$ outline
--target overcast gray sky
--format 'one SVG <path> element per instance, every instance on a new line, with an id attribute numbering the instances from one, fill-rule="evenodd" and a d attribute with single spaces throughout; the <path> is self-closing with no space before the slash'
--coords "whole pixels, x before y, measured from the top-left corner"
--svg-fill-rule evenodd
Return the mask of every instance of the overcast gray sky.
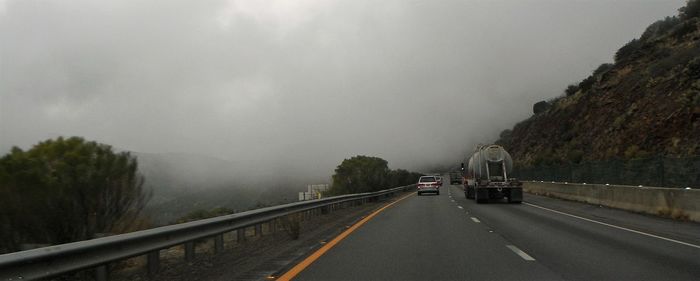
<path id="1" fill-rule="evenodd" d="M 261 169 L 281 168 L 300 173 L 328 175 L 341 160 L 359 154 L 378 156 L 388 160 L 392 168 L 416 168 L 427 163 L 456 161 L 476 142 L 494 141 L 500 131 L 531 115 L 532 103 L 559 95 L 567 84 L 582 80 L 601 63 L 610 62 L 616 49 L 637 36 L 653 21 L 674 15 L 684 0 L 652 1 L 475 1 L 311 0 L 245 1 L 41 0 L 0 0 L 0 153 L 6 153 L 13 145 L 25 148 L 47 138 L 76 135 L 138 152 L 182 152 L 214 156 Z"/>

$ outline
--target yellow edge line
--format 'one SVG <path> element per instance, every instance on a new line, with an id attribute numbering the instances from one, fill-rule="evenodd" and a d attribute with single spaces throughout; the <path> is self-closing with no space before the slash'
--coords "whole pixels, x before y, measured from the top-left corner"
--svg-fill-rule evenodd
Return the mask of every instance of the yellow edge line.
<path id="1" fill-rule="evenodd" d="M 389 207 L 415 194 L 416 193 L 411 193 L 375 211 L 346 230 L 338 236 L 331 241 L 327 243 L 318 250 L 305 259 L 303 261 L 296 265 L 284 274 L 280 276 L 277 280 L 288 281 L 295 277 L 329 250 L 358 228 L 364 224 L 378 214 Z"/>

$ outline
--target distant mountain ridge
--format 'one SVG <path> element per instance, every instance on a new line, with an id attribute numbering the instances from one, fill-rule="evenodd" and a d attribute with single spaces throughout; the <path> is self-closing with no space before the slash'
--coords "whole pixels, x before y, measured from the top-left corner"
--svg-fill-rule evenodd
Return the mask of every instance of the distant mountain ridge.
<path id="1" fill-rule="evenodd" d="M 296 200 L 297 191 L 302 191 L 307 182 L 298 179 L 280 178 L 270 176 L 279 171 L 252 171 L 248 166 L 235 162 L 198 154 L 174 153 L 155 153 L 129 152 L 138 159 L 139 169 L 145 179 L 145 187 L 153 192 L 152 199 L 144 210 L 156 226 L 170 223 L 195 210 L 209 210 L 222 207 L 236 211 L 241 211 L 267 205 L 273 205 Z"/>
<path id="2" fill-rule="evenodd" d="M 680 10 L 679 17 L 668 17 L 649 26 L 640 38 L 631 41 L 616 52 L 614 64 L 603 64 L 588 77 L 576 85 L 570 85 L 562 96 L 535 104 L 533 116 L 516 124 L 512 129 L 503 131 L 497 143 L 502 145 L 510 151 L 517 165 L 524 166 L 543 164 L 574 163 L 614 158 L 626 159 L 648 157 L 654 155 L 683 156 L 700 154 L 700 18 L 700 1 L 694 0 Z"/>
<path id="3" fill-rule="evenodd" d="M 236 163 L 218 158 L 195 154 L 173 153 L 150 153 L 132 152 L 132 155 L 137 157 L 139 165 L 139 169 L 147 179 L 146 185 L 157 184 L 167 184 L 174 188 L 200 189 L 229 184 L 237 180 L 242 172 L 236 170 Z M 150 183 L 148 179 L 152 179 Z"/>

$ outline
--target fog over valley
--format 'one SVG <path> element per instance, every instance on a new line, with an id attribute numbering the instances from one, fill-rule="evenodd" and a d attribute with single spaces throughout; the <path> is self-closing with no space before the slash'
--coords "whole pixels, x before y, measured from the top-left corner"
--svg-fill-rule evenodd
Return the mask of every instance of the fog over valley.
<path id="1" fill-rule="evenodd" d="M 615 50 L 637 36 L 652 22 L 675 14 L 685 1 L 364 1 L 234 1 L 62 1 L 0 0 L 0 152 L 5 155 L 14 145 L 26 150 L 39 141 L 60 136 L 79 136 L 137 153 L 145 174 L 162 182 L 155 183 L 190 189 L 224 187 L 233 182 L 242 187 L 278 188 L 291 181 L 298 187 L 308 183 L 327 182 L 340 161 L 359 154 L 386 158 L 391 169 L 430 170 L 432 166 L 456 164 L 477 142 L 493 142 L 498 133 L 532 114 L 532 103 L 560 95 L 567 85 L 582 79 L 603 62 L 611 62 Z"/>

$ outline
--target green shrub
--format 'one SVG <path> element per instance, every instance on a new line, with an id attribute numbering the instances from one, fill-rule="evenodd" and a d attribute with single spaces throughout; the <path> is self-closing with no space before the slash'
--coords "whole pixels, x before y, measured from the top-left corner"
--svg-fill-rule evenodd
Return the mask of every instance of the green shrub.
<path id="1" fill-rule="evenodd" d="M 390 184 L 387 188 L 395 187 L 404 186 L 416 183 L 422 174 L 408 171 L 403 169 L 394 170 L 390 171 Z"/>
<path id="2" fill-rule="evenodd" d="M 593 73 L 593 76 L 599 76 L 607 72 L 613 68 L 614 66 L 614 64 L 608 63 L 603 63 L 596 68 Z"/>
<path id="3" fill-rule="evenodd" d="M 690 60 L 686 66 L 686 69 L 685 74 L 692 78 L 699 79 L 700 79 L 700 57 L 693 58 L 695 59 Z"/>
<path id="4" fill-rule="evenodd" d="M 66 138 L 60 137 L 41 142 L 27 151 L 14 147 L 10 153 L 0 158 L 0 223 L 12 232 L 0 231 L 0 252 L 19 250 L 19 245 L 23 243 L 59 244 L 95 238 L 106 233 L 122 233 L 133 229 L 133 224 L 144 219 L 139 215 L 152 194 L 143 189 L 144 178 L 138 171 L 137 159 L 126 152 L 114 152 L 110 146 L 76 137 Z"/>
<path id="5" fill-rule="evenodd" d="M 578 88 L 585 92 L 586 91 L 590 90 L 595 82 L 595 78 L 592 76 L 590 76 L 580 82 L 578 86 Z"/>
<path id="6" fill-rule="evenodd" d="M 631 58 L 633 54 L 637 52 L 641 47 L 643 42 L 637 39 L 633 39 L 618 50 L 615 55 L 615 62 L 619 62 L 625 59 Z"/>
<path id="7" fill-rule="evenodd" d="M 688 19 L 693 18 L 700 17 L 700 0 L 688 0 L 686 6 L 680 8 L 679 10 L 679 14 L 680 18 L 685 20 Z"/>
<path id="8" fill-rule="evenodd" d="M 387 187 L 390 180 L 390 172 L 387 161 L 377 157 L 359 155 L 345 160 L 335 169 L 335 173 L 332 178 L 334 183 L 328 193 L 335 195 L 368 192 L 377 191 Z"/>
<path id="9" fill-rule="evenodd" d="M 539 114 L 544 112 L 548 110 L 551 106 L 547 101 L 542 101 L 535 103 L 533 106 L 533 113 L 535 114 Z"/>
<path id="10" fill-rule="evenodd" d="M 571 96 L 575 94 L 579 89 L 579 86 L 571 84 L 565 90 L 566 97 L 567 96 Z"/>
<path id="11" fill-rule="evenodd" d="M 697 26 L 695 22 L 691 21 L 685 21 L 680 24 L 676 25 L 672 31 L 671 30 L 671 34 L 674 38 L 679 39 L 683 38 L 686 35 L 693 32 L 697 31 Z"/>
<path id="12" fill-rule="evenodd" d="M 663 20 L 659 20 L 648 26 L 640 38 L 640 39 L 644 41 L 648 41 L 660 36 L 664 35 L 670 30 L 682 21 L 677 17 L 673 16 L 671 17 L 667 17 Z"/>

